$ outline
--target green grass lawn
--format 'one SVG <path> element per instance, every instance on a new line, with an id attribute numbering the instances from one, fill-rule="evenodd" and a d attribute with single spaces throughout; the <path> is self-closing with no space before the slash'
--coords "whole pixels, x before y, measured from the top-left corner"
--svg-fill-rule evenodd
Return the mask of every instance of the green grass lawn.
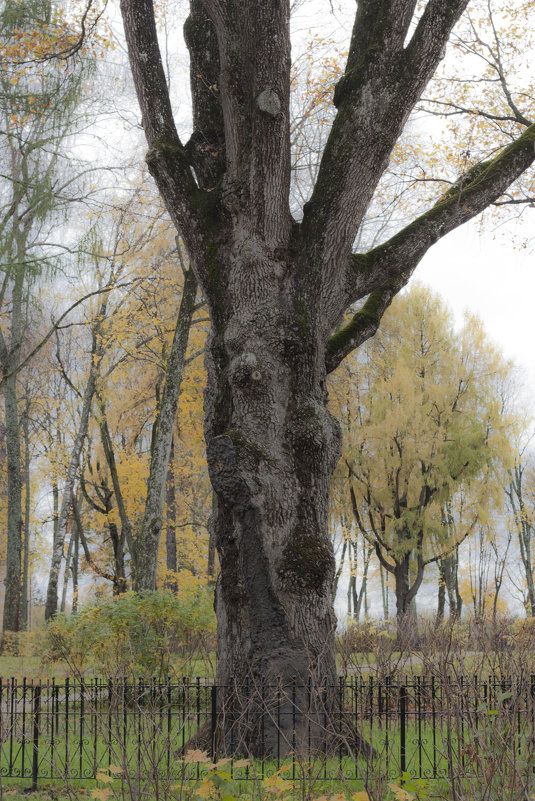
<path id="1" fill-rule="evenodd" d="M 5 680 L 13 678 L 20 682 L 25 677 L 30 680 L 41 680 L 45 682 L 53 677 L 59 682 L 63 680 L 68 676 L 73 676 L 73 670 L 63 663 L 44 664 L 40 657 L 32 655 L 16 655 L 3 653 L 0 657 L 0 677 Z M 215 654 L 211 653 L 203 657 L 191 657 L 183 658 L 178 655 L 174 655 L 171 661 L 169 673 L 171 680 L 181 678 L 185 676 L 192 678 L 199 676 L 209 678 L 215 676 Z M 105 679 L 108 675 L 88 667 L 81 675 L 88 677 L 98 676 Z M 78 679 L 81 674 L 77 674 Z"/>

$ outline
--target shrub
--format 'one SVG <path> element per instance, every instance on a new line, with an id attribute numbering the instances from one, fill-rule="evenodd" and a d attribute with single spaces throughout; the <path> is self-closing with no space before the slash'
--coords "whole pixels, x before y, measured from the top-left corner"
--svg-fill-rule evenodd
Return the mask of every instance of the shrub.
<path id="1" fill-rule="evenodd" d="M 129 592 L 116 597 L 92 603 L 72 616 L 59 615 L 45 627 L 40 649 L 44 662 L 64 662 L 76 673 L 83 673 L 88 669 L 109 675 L 137 675 L 154 676 L 161 680 L 168 679 L 170 668 L 170 656 L 180 649 L 191 651 L 213 634 L 215 627 L 211 590 L 192 577 L 182 583 L 177 595 L 167 590 L 139 593 Z"/>

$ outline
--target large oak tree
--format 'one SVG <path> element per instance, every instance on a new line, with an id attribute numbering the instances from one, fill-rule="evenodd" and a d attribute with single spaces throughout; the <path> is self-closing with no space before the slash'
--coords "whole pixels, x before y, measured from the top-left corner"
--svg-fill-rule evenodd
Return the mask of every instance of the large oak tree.
<path id="1" fill-rule="evenodd" d="M 312 667 L 316 674 L 334 679 L 333 555 L 327 529 L 328 486 L 340 453 L 340 428 L 327 409 L 326 377 L 346 355 L 375 333 L 383 312 L 434 242 L 493 203 L 534 160 L 535 126 L 529 126 L 494 158 L 388 241 L 366 253 L 352 253 L 353 244 L 375 190 L 411 112 L 436 69 L 453 28 L 467 5 L 467 0 L 359 0 L 344 73 L 333 95 L 337 112 L 323 152 L 316 182 L 299 222 L 292 218 L 289 205 L 291 170 L 289 104 L 291 74 L 289 0 L 191 0 L 185 35 L 191 61 L 193 132 L 187 143 L 178 138 L 157 38 L 152 0 L 121 0 L 131 64 L 148 144 L 147 163 L 189 254 L 193 269 L 209 305 L 212 325 L 206 355 L 205 433 L 210 477 L 218 499 L 212 519 L 221 567 L 216 593 L 219 679 L 226 682 L 232 675 L 305 676 Z M 155 586 L 156 550 L 155 538 L 146 535 L 139 558 L 138 588 Z M 340 328 L 345 313 L 359 300 L 365 301 L 347 324 Z"/>

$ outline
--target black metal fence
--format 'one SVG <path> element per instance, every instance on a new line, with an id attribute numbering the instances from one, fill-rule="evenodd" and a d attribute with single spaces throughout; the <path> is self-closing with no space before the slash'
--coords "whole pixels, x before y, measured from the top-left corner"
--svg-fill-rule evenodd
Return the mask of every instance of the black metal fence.
<path id="1" fill-rule="evenodd" d="M 265 777 L 285 766 L 285 778 L 298 778 L 303 758 L 319 766 L 318 779 L 365 779 L 374 772 L 392 778 L 450 779 L 485 772 L 490 760 L 513 759 L 516 770 L 532 771 L 535 733 L 535 676 L 507 680 L 492 676 L 484 680 L 477 678 L 440 681 L 433 677 L 409 677 L 378 682 L 372 678 L 344 677 L 335 685 L 301 685 L 221 686 L 199 679 L 162 684 L 155 681 L 100 680 L 54 682 L 0 680 L 0 772 L 3 777 L 29 778 L 34 786 L 39 778 L 90 779 L 103 772 L 166 778 L 184 778 L 184 764 L 188 764 L 188 778 L 198 778 L 207 767 L 203 762 L 192 765 L 203 750 L 211 760 L 224 753 L 251 757 L 246 767 L 240 759 L 234 775 L 239 778 Z"/>

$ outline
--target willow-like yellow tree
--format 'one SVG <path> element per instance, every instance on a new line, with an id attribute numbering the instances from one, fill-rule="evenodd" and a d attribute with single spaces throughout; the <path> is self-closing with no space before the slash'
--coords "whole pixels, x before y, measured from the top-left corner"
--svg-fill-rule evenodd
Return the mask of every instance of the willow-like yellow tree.
<path id="1" fill-rule="evenodd" d="M 382 314 L 429 248 L 442 236 L 473 217 L 498 198 L 534 161 L 535 126 L 523 126 L 511 142 L 500 149 L 478 175 L 473 174 L 408 226 L 369 252 L 354 254 L 352 248 L 368 206 L 410 114 L 440 62 L 451 33 L 468 0 L 361 0 L 357 5 L 344 73 L 333 94 L 336 115 L 324 148 L 317 177 L 299 222 L 290 214 L 291 159 L 289 105 L 291 75 L 290 0 L 192 0 L 184 34 L 190 55 L 193 110 L 192 136 L 183 143 L 175 123 L 159 47 L 152 0 L 123 0 L 121 4 L 131 65 L 149 148 L 146 161 L 181 236 L 210 311 L 211 329 L 206 355 L 205 435 L 210 478 L 218 499 L 212 519 L 221 567 L 216 593 L 219 680 L 225 683 L 233 676 L 308 677 L 310 668 L 332 681 L 335 675 L 333 598 L 334 560 L 327 527 L 330 478 L 340 455 L 340 426 L 327 409 L 326 376 L 353 350 L 376 332 Z M 152 588 L 155 583 L 157 552 L 149 536 L 140 559 L 139 587 Z M 359 299 L 366 302 L 339 331 L 344 314 Z"/>
<path id="2" fill-rule="evenodd" d="M 450 554 L 492 504 L 494 509 L 502 495 L 503 483 L 511 457 L 515 418 L 504 413 L 501 388 L 512 369 L 488 341 L 478 320 L 468 317 L 461 332 L 454 333 L 452 317 L 438 297 L 419 285 L 396 299 L 385 316 L 380 330 L 368 345 L 356 371 L 358 378 L 344 387 L 346 400 L 343 408 L 346 438 L 343 457 L 339 471 L 345 481 L 349 471 L 352 506 L 360 532 L 374 547 L 381 565 L 394 577 L 398 622 L 403 622 L 422 583 L 425 566 Z M 454 511 L 457 493 L 463 489 L 463 521 L 453 536 L 444 518 L 444 505 Z"/>

